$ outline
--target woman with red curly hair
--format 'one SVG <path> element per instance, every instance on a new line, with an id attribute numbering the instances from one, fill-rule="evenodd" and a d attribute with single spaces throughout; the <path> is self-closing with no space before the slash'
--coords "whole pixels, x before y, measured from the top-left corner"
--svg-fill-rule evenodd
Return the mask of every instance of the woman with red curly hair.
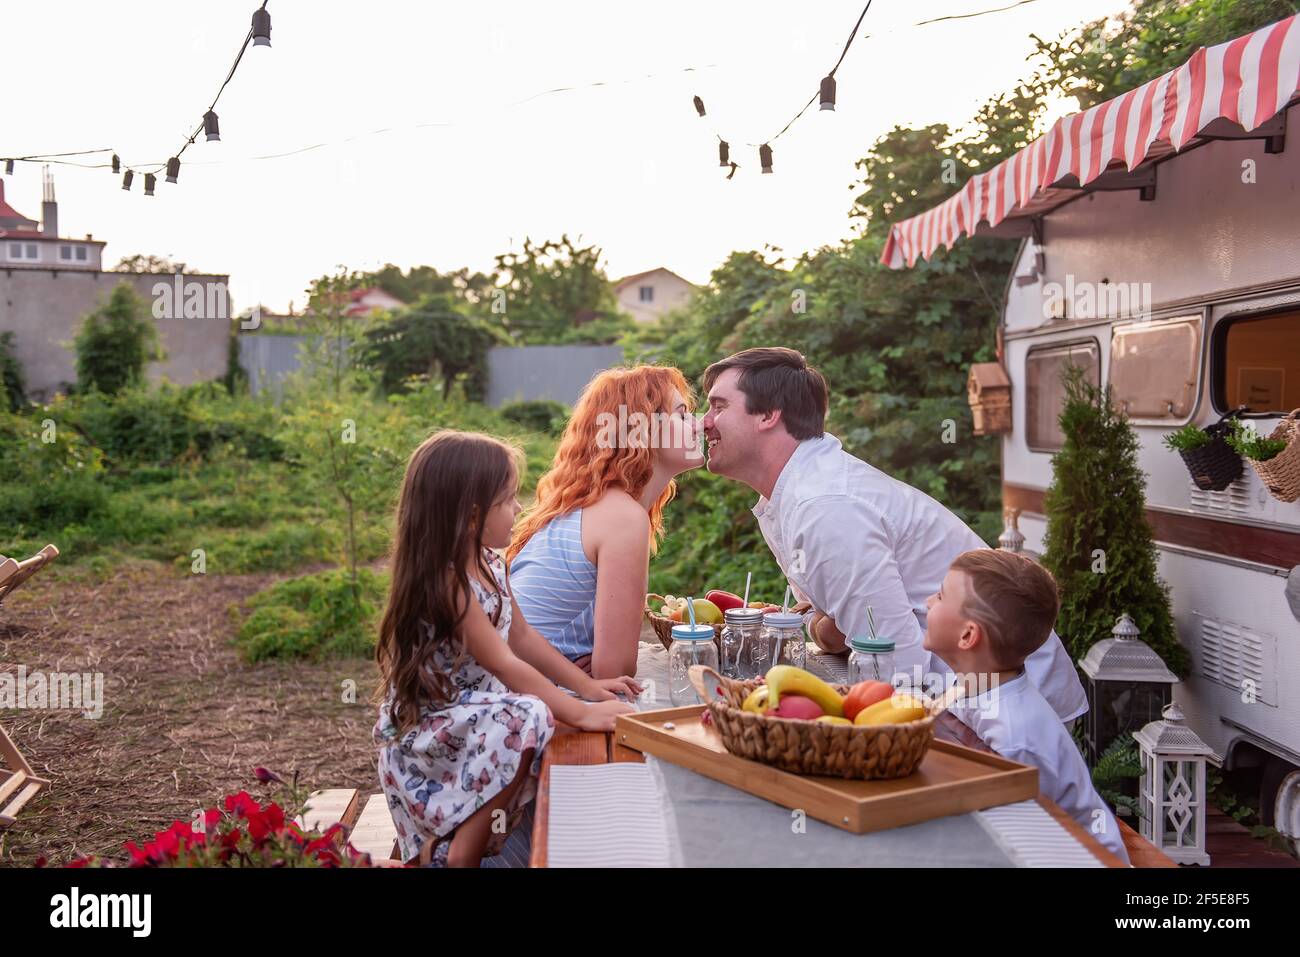
<path id="1" fill-rule="evenodd" d="M 699 425 L 694 415 L 694 396 L 681 371 L 670 367 L 642 366 L 607 370 L 594 377 L 577 402 L 550 469 L 538 484 L 535 504 L 517 526 L 509 550 L 512 585 L 524 617 L 560 651 L 597 678 L 634 674 L 650 557 L 662 536 L 663 510 L 675 493 L 675 476 L 703 464 Z"/>

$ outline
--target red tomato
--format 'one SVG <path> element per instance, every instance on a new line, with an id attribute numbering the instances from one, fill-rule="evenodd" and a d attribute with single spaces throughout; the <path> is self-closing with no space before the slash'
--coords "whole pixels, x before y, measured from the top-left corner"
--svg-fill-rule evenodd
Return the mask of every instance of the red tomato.
<path id="1" fill-rule="evenodd" d="M 846 696 L 843 704 L 844 716 L 852 721 L 858 713 L 873 704 L 889 698 L 893 693 L 894 689 L 890 683 L 881 681 L 867 680 L 854 685 Z"/>

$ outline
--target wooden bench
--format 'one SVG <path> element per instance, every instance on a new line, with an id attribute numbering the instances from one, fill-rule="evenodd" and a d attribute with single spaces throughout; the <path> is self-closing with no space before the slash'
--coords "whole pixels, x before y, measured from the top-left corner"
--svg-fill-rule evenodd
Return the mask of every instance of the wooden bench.
<path id="1" fill-rule="evenodd" d="M 370 854 L 374 863 L 400 862 L 396 831 L 389 812 L 385 796 L 381 793 L 366 795 L 355 789 L 327 789 L 311 793 L 297 822 L 306 830 L 316 829 L 323 832 L 336 823 L 343 824 L 349 831 L 348 842 L 357 850 Z"/>

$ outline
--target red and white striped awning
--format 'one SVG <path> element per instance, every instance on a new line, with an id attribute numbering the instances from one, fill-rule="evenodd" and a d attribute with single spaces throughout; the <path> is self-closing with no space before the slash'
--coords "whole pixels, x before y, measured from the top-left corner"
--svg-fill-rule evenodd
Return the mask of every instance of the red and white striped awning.
<path id="1" fill-rule="evenodd" d="M 1300 89 L 1300 14 L 1217 46 L 1199 49 L 1186 63 L 1153 81 L 1083 112 L 1058 120 L 1047 134 L 987 172 L 973 176 L 955 195 L 924 213 L 893 225 L 880 260 L 891 268 L 911 267 L 920 256 L 929 259 L 939 247 L 950 248 L 960 237 L 971 235 L 983 222 L 994 228 L 1007 217 L 1037 215 L 1066 201 L 1078 192 L 1050 190 L 1054 185 L 1074 176 L 1081 187 L 1096 179 L 1112 164 L 1124 163 L 1130 172 L 1147 160 L 1153 160 L 1184 148 L 1211 123 L 1224 118 L 1250 132 L 1283 110 Z"/>

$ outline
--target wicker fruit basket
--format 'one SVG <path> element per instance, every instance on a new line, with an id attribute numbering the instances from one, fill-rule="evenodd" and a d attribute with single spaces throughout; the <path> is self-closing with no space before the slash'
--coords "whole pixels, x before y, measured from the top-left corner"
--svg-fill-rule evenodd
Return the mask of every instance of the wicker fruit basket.
<path id="1" fill-rule="evenodd" d="M 683 623 L 661 615 L 653 611 L 648 603 L 643 609 L 645 617 L 650 623 L 656 635 L 666 649 L 670 647 L 672 642 L 671 631 L 672 627 Z M 714 623 L 714 643 L 718 647 L 719 661 L 722 661 L 721 637 L 724 625 Z"/>
<path id="2" fill-rule="evenodd" d="M 734 680 L 704 666 L 693 666 L 689 676 L 708 707 L 723 744 L 730 753 L 796 773 L 852 779 L 888 779 L 909 776 L 920 765 L 932 741 L 934 720 L 947 703 L 933 704 L 929 716 L 901 725 L 857 726 L 768 717 L 742 710 L 743 699 L 763 681 L 759 679 Z M 847 694 L 846 686 L 832 686 L 841 694 Z"/>

